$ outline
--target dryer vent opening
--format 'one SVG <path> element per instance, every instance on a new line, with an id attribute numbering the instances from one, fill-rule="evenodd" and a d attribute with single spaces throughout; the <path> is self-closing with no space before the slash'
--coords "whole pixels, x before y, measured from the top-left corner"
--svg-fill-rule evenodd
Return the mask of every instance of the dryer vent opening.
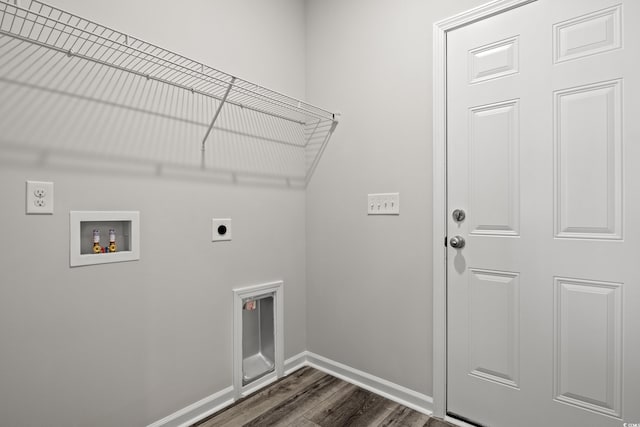
<path id="1" fill-rule="evenodd" d="M 283 313 L 284 307 L 283 282 L 280 281 L 234 289 L 234 326 L 233 377 L 235 398 L 244 397 L 274 381 L 284 376 L 284 339 L 283 335 L 284 325 Z"/>
<path id="2" fill-rule="evenodd" d="M 242 385 L 246 385 L 274 371 L 275 367 L 275 332 L 274 293 L 254 298 L 243 298 L 242 325 Z"/>

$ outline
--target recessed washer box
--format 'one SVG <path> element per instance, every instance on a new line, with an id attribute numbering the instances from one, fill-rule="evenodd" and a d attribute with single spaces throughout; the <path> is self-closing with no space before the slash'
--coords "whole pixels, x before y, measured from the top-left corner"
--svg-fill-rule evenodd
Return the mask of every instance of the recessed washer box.
<path id="1" fill-rule="evenodd" d="M 140 240 L 139 211 L 70 211 L 70 267 L 89 265 L 140 260 Z M 115 251 L 110 251 L 111 242 L 110 235 L 115 238 Z M 99 242 L 96 242 L 96 231 L 99 236 Z"/>

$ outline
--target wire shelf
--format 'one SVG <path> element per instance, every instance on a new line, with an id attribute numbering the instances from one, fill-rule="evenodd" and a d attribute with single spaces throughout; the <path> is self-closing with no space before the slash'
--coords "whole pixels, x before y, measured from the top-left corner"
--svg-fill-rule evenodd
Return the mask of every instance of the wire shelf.
<path id="1" fill-rule="evenodd" d="M 307 179 L 312 172 L 326 143 L 336 126 L 338 116 L 331 112 L 224 72 L 147 42 L 35 0 L 8 1 L 0 0 L 0 81 L 19 84 L 37 89 L 69 94 L 83 99 L 122 105 L 135 110 L 146 111 L 153 109 L 153 113 L 196 123 L 201 127 L 208 124 L 208 130 L 199 137 L 203 147 L 223 107 L 233 111 L 226 113 L 238 115 L 243 110 L 248 116 L 265 115 L 276 121 L 285 123 L 247 131 L 265 139 L 278 141 L 304 148 L 307 159 Z M 168 85 L 184 93 L 200 98 L 211 99 L 212 104 L 203 112 L 178 117 L 177 108 L 165 107 L 171 111 L 160 111 L 163 107 L 142 105 L 137 87 L 158 85 Z M 126 78 L 116 77 L 120 81 L 124 81 L 116 91 L 115 73 L 129 75 L 137 80 L 136 86 Z M 283 139 L 270 130 L 274 126 L 282 128 Z M 109 78 L 104 76 L 103 68 L 111 69 Z M 110 91 L 100 90 L 102 86 L 111 86 Z M 244 133 L 238 127 L 235 134 Z M 288 130 L 292 126 L 301 130 Z"/>

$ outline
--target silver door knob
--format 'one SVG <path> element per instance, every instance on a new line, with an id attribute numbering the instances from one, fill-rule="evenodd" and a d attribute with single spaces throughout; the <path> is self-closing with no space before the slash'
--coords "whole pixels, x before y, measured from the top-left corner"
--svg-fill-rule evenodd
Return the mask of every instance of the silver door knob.
<path id="1" fill-rule="evenodd" d="M 463 221 L 465 219 L 466 215 L 464 210 L 460 209 L 455 209 L 452 214 L 454 221 L 459 222 Z"/>
<path id="2" fill-rule="evenodd" d="M 458 235 L 450 239 L 450 243 L 451 247 L 458 249 L 462 249 L 465 245 L 465 239 Z"/>

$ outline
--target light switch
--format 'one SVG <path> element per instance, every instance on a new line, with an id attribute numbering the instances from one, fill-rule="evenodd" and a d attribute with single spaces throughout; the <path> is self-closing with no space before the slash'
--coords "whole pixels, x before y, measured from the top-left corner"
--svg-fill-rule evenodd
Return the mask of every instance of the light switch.
<path id="1" fill-rule="evenodd" d="M 368 207 L 367 209 L 368 215 L 399 215 L 399 193 L 377 193 L 377 194 L 368 194 Z"/>

